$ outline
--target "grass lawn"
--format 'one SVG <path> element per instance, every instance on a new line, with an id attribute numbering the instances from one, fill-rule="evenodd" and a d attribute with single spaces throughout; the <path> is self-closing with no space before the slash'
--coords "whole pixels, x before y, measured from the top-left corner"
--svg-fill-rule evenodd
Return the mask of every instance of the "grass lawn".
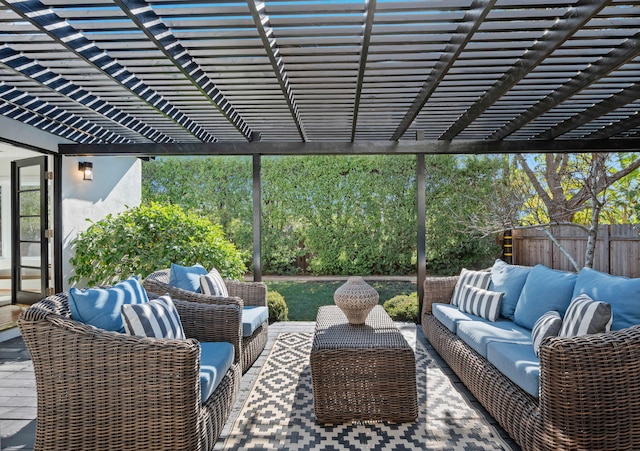
<path id="1" fill-rule="evenodd" d="M 318 308 L 325 305 L 334 305 L 333 296 L 336 289 L 346 282 L 342 281 L 329 282 L 323 281 L 302 281 L 298 282 L 284 281 L 267 281 L 266 283 L 269 291 L 277 291 L 285 298 L 288 308 L 288 316 L 290 321 L 315 321 Z M 417 290 L 415 282 L 381 281 L 367 282 L 376 289 L 380 296 L 380 304 L 393 297 L 400 294 L 409 294 Z"/>

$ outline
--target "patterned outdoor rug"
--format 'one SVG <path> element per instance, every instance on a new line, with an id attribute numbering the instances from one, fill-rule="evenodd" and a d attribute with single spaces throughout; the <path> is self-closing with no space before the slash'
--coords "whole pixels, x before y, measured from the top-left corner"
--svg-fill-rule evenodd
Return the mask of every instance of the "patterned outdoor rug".
<path id="1" fill-rule="evenodd" d="M 312 333 L 282 333 L 278 337 L 225 443 L 225 449 L 282 450 L 392 450 L 396 451 L 421 449 L 432 450 L 510 450 L 497 433 L 460 395 L 428 352 L 419 343 L 416 350 L 419 415 L 417 423 L 362 422 L 322 426 L 315 421 L 309 357 L 312 343 Z"/>

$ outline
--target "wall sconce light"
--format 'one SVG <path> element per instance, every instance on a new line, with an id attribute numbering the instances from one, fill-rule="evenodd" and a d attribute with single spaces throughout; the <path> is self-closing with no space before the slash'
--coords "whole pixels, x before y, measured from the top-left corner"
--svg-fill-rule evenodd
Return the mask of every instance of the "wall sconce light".
<path id="1" fill-rule="evenodd" d="M 79 162 L 78 166 L 78 170 L 82 172 L 83 174 L 83 180 L 93 181 L 93 164 L 90 162 Z"/>

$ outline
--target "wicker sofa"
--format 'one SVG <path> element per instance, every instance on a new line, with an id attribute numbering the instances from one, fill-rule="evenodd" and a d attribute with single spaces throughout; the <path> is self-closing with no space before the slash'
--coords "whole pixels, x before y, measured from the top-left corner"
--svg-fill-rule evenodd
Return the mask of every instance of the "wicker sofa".
<path id="1" fill-rule="evenodd" d="M 212 305 L 175 300 L 187 340 L 144 338 L 117 332 L 106 331 L 72 319 L 67 292 L 45 298 L 24 311 L 19 320 L 19 328 L 32 358 L 37 386 L 37 417 L 35 450 L 212 450 L 230 413 L 240 386 L 241 371 L 239 355 L 235 352 L 235 359 L 211 395 L 203 402 L 201 398 L 200 365 L 200 342 L 227 342 L 240 348 L 239 328 L 241 311 L 237 305 Z"/>
<path id="2" fill-rule="evenodd" d="M 427 277 L 424 283 L 424 301 L 421 319 L 423 330 L 428 340 L 478 400 L 508 433 L 525 451 L 568 450 L 638 450 L 640 445 L 640 326 L 634 326 L 599 334 L 571 337 L 549 337 L 544 339 L 539 349 L 539 397 L 533 396 L 507 376 L 432 314 L 432 307 L 450 302 L 459 276 L 447 277 Z M 474 326 L 468 322 L 467 329 Z"/>
<path id="3" fill-rule="evenodd" d="M 144 279 L 143 285 L 146 290 L 160 295 L 167 293 L 173 298 L 187 301 L 211 303 L 223 305 L 239 305 L 246 313 L 245 307 L 267 307 L 267 286 L 261 282 L 251 282 L 224 280 L 230 297 L 210 296 L 175 287 L 169 284 L 170 276 L 170 269 L 164 269 L 152 273 Z M 259 325 L 250 333 L 243 333 L 240 350 L 242 374 L 249 369 L 265 348 L 268 337 L 268 319 Z"/>

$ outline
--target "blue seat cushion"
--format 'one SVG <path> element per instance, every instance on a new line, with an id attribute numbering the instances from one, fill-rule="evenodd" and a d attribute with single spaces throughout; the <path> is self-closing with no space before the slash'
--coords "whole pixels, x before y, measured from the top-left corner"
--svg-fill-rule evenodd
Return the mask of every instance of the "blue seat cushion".
<path id="1" fill-rule="evenodd" d="M 640 324 L 640 278 L 629 278 L 622 276 L 615 276 L 604 273 L 588 268 L 583 268 L 578 275 L 573 294 L 574 298 L 582 294 L 586 294 L 594 300 L 609 303 L 611 307 L 613 322 L 611 326 L 611 330 L 618 330 Z"/>
<path id="2" fill-rule="evenodd" d="M 242 313 L 242 331 L 243 337 L 249 337 L 258 329 L 263 322 L 268 321 L 269 316 L 268 307 L 262 306 L 244 306 Z"/>
<path id="3" fill-rule="evenodd" d="M 434 303 L 432 306 L 432 313 L 436 319 L 437 319 L 453 333 L 457 333 L 457 326 L 458 322 L 479 319 L 479 317 L 469 313 L 461 312 L 458 307 L 450 304 L 438 303 Z"/>
<path id="4" fill-rule="evenodd" d="M 234 359 L 234 347 L 231 343 L 223 342 L 200 342 L 201 352 L 200 367 L 201 402 L 204 403 L 215 390 L 224 376 L 231 367 Z"/>
<path id="5" fill-rule="evenodd" d="M 501 342 L 490 342 L 487 347 L 487 360 L 495 366 L 499 371 L 524 390 L 536 398 L 539 398 L 539 387 L 540 365 L 532 345 L 520 344 Z"/>
<path id="6" fill-rule="evenodd" d="M 495 322 L 491 322 L 483 318 L 479 318 L 474 321 L 460 321 L 457 325 L 457 335 L 467 344 L 484 357 L 487 358 L 487 345 L 492 342 L 507 342 L 532 345 L 531 335 L 531 331 L 524 327 L 520 326 L 512 321 L 504 319 L 499 320 Z"/>
<path id="7" fill-rule="evenodd" d="M 504 292 L 501 305 L 501 316 L 513 320 L 513 316 L 523 287 L 528 275 L 532 268 L 524 266 L 512 265 L 498 259 L 494 264 L 491 270 L 491 281 L 489 285 L 489 290 L 499 292 Z"/>

